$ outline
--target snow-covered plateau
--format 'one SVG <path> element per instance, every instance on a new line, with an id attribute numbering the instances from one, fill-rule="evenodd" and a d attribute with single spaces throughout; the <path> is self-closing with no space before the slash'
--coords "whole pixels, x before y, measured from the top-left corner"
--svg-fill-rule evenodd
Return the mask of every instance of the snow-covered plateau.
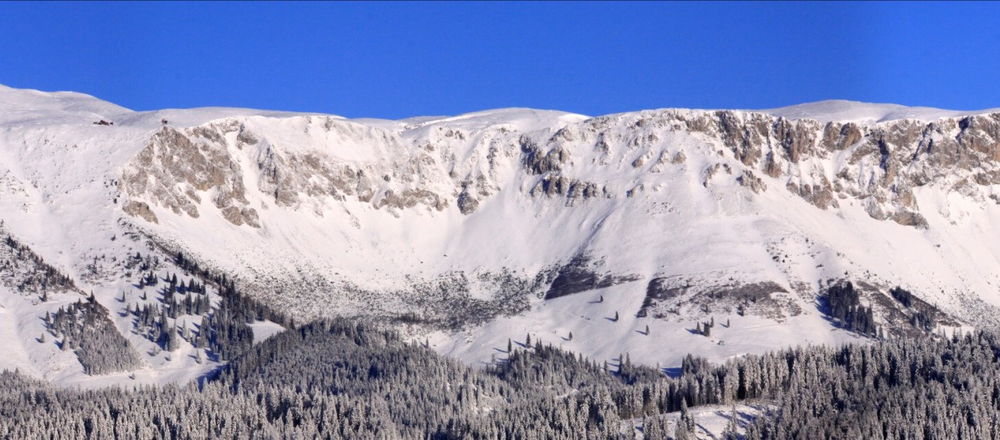
<path id="1" fill-rule="evenodd" d="M 634 362 L 674 369 L 688 352 L 715 360 L 799 344 L 831 344 L 904 334 L 974 328 L 1000 323 L 1000 145 L 1000 110 L 967 112 L 832 100 L 772 110 L 650 110 L 594 117 L 548 110 L 501 109 L 454 116 L 385 120 L 228 108 L 134 111 L 83 94 L 0 88 L 0 256 L 0 369 L 13 369 L 61 384 L 154 383 L 184 381 L 205 374 L 225 361 L 197 336 L 206 318 L 217 312 L 225 285 L 301 322 L 320 317 L 351 316 L 398 326 L 407 336 L 473 365 L 484 365 L 529 338 L 558 345 L 600 361 L 628 354 Z M 88 364 L 52 316 L 78 301 L 75 314 L 102 313 L 136 355 L 123 355 L 118 369 Z M 879 329 L 860 331 L 832 309 L 829 288 L 848 282 L 858 297 L 852 311 L 867 311 Z M 268 338 L 283 327 L 260 313 L 249 324 L 254 340 Z"/>

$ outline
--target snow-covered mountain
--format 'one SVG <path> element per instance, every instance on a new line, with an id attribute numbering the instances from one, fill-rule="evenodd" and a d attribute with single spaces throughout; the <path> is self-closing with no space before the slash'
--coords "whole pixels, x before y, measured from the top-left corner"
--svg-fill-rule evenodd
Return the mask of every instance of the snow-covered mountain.
<path id="1" fill-rule="evenodd" d="M 831 315 L 825 294 L 831 285 L 850 280 L 884 332 L 893 334 L 995 324 L 1000 316 L 1000 234 L 994 226 L 1000 219 L 1000 111 L 961 112 L 834 100 L 764 111 L 663 109 L 593 117 L 553 111 L 512 109 L 395 121 L 224 108 L 136 112 L 81 94 L 0 88 L 0 230 L 73 283 L 45 300 L 19 287 L 35 269 L 24 269 L 0 283 L 0 346 L 11 352 L 0 364 L 66 383 L 100 383 L 126 379 L 160 381 L 194 377 L 218 364 L 190 339 L 164 354 L 142 329 L 130 308 L 157 300 L 143 291 L 142 274 L 195 276 L 173 258 L 179 252 L 213 273 L 225 274 L 241 291 L 300 320 L 341 314 L 385 319 L 445 353 L 479 364 L 529 335 L 603 360 L 628 352 L 634 361 L 673 367 L 689 351 L 716 359 L 793 344 L 865 340 Z M 91 293 L 138 354 L 142 365 L 121 373 L 91 376 L 53 341 L 37 341 L 47 327 L 40 317 Z M 171 325 L 196 332 L 196 313 L 169 318 Z M 251 325 L 260 338 L 281 328 L 262 318 Z M 714 322 L 708 336 L 697 333 L 703 322 Z"/>

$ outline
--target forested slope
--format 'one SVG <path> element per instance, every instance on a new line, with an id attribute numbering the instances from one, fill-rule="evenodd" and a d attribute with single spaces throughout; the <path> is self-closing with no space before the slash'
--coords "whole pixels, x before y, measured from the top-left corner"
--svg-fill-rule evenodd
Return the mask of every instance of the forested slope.
<path id="1" fill-rule="evenodd" d="M 880 438 L 996 438 L 1000 411 L 1000 338 L 984 331 L 959 337 L 917 341 L 901 339 L 862 346 L 804 348 L 744 357 L 717 366 L 692 356 L 686 359 L 679 377 L 673 379 L 654 369 L 631 365 L 627 353 L 618 365 L 604 365 L 540 344 L 498 354 L 495 364 L 478 370 L 440 356 L 420 344 L 405 343 L 396 334 L 356 322 L 337 320 L 317 322 L 277 335 L 234 360 L 226 370 L 200 384 L 83 391 L 59 389 L 11 372 L 0 373 L 0 437 L 7 438 L 403 438 L 466 439 L 690 438 L 703 432 L 687 408 L 708 404 L 767 403 L 775 410 L 746 427 L 733 425 L 721 435 L 735 437 L 739 431 L 749 439 Z M 680 421 L 663 415 L 680 410 Z"/>

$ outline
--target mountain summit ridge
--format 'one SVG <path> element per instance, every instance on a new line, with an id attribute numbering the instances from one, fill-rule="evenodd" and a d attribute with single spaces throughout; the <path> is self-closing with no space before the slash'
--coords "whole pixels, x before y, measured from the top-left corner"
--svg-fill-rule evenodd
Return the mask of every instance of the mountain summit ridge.
<path id="1" fill-rule="evenodd" d="M 879 103 L 842 99 L 825 99 L 780 107 L 759 109 L 737 108 L 708 108 L 664 107 L 612 113 L 592 116 L 552 109 L 548 110 L 528 107 L 506 107 L 478 110 L 452 115 L 418 115 L 396 119 L 372 117 L 344 118 L 361 122 L 370 121 L 386 121 L 404 123 L 423 123 L 479 117 L 491 117 L 502 120 L 502 115 L 520 115 L 526 113 L 552 112 L 589 118 L 647 111 L 686 110 L 707 112 L 732 111 L 767 114 L 790 119 L 812 119 L 822 122 L 885 122 L 903 119 L 913 119 L 925 121 L 947 118 L 954 118 L 1000 112 L 1000 107 L 976 110 L 957 110 L 923 106 L 909 106 L 891 103 Z M 88 94 L 72 91 L 46 91 L 16 88 L 0 84 L 0 104 L 27 106 L 40 99 L 63 103 L 68 110 L 74 107 L 72 102 L 92 104 L 94 108 L 106 108 L 108 117 L 121 116 L 128 113 L 185 112 L 203 113 L 216 112 L 217 118 L 255 114 L 264 115 L 272 114 L 276 116 L 313 115 L 343 118 L 334 114 L 319 112 L 301 112 L 213 106 L 186 108 L 167 108 L 156 110 L 132 110 Z M 197 124 L 209 121 L 203 120 Z"/>

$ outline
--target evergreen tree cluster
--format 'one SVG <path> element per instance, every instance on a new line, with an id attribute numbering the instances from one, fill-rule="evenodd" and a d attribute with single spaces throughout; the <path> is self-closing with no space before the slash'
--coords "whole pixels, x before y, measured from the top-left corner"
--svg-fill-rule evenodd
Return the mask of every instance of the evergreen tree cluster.
<path id="1" fill-rule="evenodd" d="M 58 309 L 55 313 L 45 315 L 45 323 L 50 333 L 59 340 L 57 342 L 62 350 L 73 350 L 82 366 L 85 374 L 96 375 L 135 369 L 140 365 L 140 360 L 128 341 L 121 335 L 109 318 L 107 309 L 95 301 L 93 295 L 86 301 L 80 301 Z"/>
<path id="2" fill-rule="evenodd" d="M 138 304 L 134 309 L 130 309 L 130 313 L 135 317 L 134 324 L 137 333 L 151 341 L 158 344 L 160 348 L 169 351 L 173 351 L 179 348 L 180 340 L 186 338 L 195 348 L 207 346 L 205 332 L 201 328 L 193 333 L 189 331 L 187 326 L 183 326 L 178 330 L 176 321 L 172 321 L 168 318 L 177 318 L 176 313 L 173 317 L 167 310 L 175 310 L 169 307 L 165 309 L 155 304 Z"/>
<path id="3" fill-rule="evenodd" d="M 898 286 L 890 289 L 890 295 L 901 304 L 905 307 L 912 307 L 914 299 L 913 293 Z"/>
<path id="4" fill-rule="evenodd" d="M 139 288 L 150 287 L 154 287 L 158 285 L 159 279 L 154 273 L 150 272 L 143 276 L 142 276 L 137 284 Z"/>
<path id="5" fill-rule="evenodd" d="M 197 262 L 180 252 L 175 252 L 174 263 L 181 269 L 192 275 L 194 279 L 202 280 L 202 284 L 190 279 L 188 286 L 184 288 L 183 283 L 179 283 L 176 288 L 178 292 L 183 293 L 188 292 L 205 293 L 208 285 L 214 286 L 222 299 L 221 307 L 226 306 L 226 314 L 239 318 L 242 322 L 249 323 L 259 320 L 269 320 L 285 327 L 294 327 L 294 322 L 289 316 L 272 308 L 257 300 L 245 295 L 237 289 L 234 281 L 227 277 L 225 273 L 208 270 L 199 266 Z M 171 279 L 171 284 L 175 283 L 175 275 Z"/>
<path id="6" fill-rule="evenodd" d="M 243 296 L 232 294 L 223 298 L 215 312 L 207 317 L 201 325 L 209 348 L 222 360 L 231 359 L 249 350 L 253 345 L 253 333 L 251 328 L 248 324 L 260 319 L 264 319 L 264 315 L 256 302 L 249 301 Z"/>
<path id="7" fill-rule="evenodd" d="M 0 224 L 0 282 L 22 293 L 39 295 L 42 301 L 47 301 L 49 292 L 73 291 L 77 289 L 71 278 L 49 265 L 38 255 L 27 246 L 22 244 L 4 231 Z"/>
<path id="8" fill-rule="evenodd" d="M 872 308 L 861 305 L 859 293 L 850 281 L 846 281 L 831 285 L 824 296 L 831 317 L 840 322 L 843 327 L 861 334 L 871 336 L 878 336 L 878 327 L 875 323 Z"/>
<path id="9" fill-rule="evenodd" d="M 170 438 L 521 439 L 633 438 L 629 425 L 641 419 L 646 438 L 693 438 L 695 423 L 687 408 L 707 404 L 727 404 L 754 398 L 772 402 L 777 409 L 748 426 L 746 439 L 985 439 L 1000 436 L 1000 336 L 985 331 L 954 338 L 895 339 L 866 345 L 795 348 L 763 355 L 744 356 L 717 366 L 693 355 L 684 358 L 680 377 L 669 379 L 656 370 L 632 364 L 625 353 L 614 370 L 535 340 L 530 348 L 517 350 L 485 369 L 476 369 L 440 356 L 424 346 L 404 342 L 397 334 L 347 319 L 317 322 L 278 334 L 232 360 L 228 367 L 199 387 L 194 385 L 82 391 L 53 388 L 7 371 L 0 376 L 0 438 Z M 680 423 L 667 423 L 661 415 L 679 410 Z M 61 323 L 73 319 L 60 315 Z"/>
<path id="10" fill-rule="evenodd" d="M 804 439 L 819 438 L 842 439 L 1000 439 L 1000 336 L 991 332 L 977 332 L 959 337 L 943 338 L 901 339 L 870 345 L 851 345 L 840 348 L 815 348 L 786 353 L 797 367 L 783 387 L 785 391 L 774 414 L 758 419 L 747 432 L 747 439 Z"/>
<path id="11" fill-rule="evenodd" d="M 937 322 L 937 309 L 929 304 L 921 300 L 909 291 L 898 286 L 889 290 L 890 296 L 910 311 L 908 319 L 909 323 L 914 327 L 925 332 L 932 332 Z"/>
<path id="12" fill-rule="evenodd" d="M 179 281 L 175 273 L 174 275 L 167 277 L 167 285 L 161 290 L 162 302 L 167 314 L 171 318 L 176 318 L 182 315 L 205 315 L 211 311 L 211 299 L 204 284 L 200 284 L 193 278 L 189 279 L 186 285 L 184 281 Z M 155 274 L 151 278 L 156 279 Z"/>
<path id="13" fill-rule="evenodd" d="M 154 254 L 145 256 L 140 252 L 138 252 L 134 255 L 130 255 L 124 262 L 124 267 L 126 271 L 125 275 L 128 277 L 132 276 L 133 272 L 143 273 L 147 273 L 160 267 L 160 258 Z"/>
<path id="14" fill-rule="evenodd" d="M 616 439 L 633 438 L 627 426 L 633 419 L 654 419 L 663 413 L 735 396 L 739 385 L 735 369 L 713 368 L 694 360 L 690 371 L 676 380 L 667 378 L 654 369 L 632 365 L 626 354 L 615 372 L 609 372 L 596 363 L 537 341 L 531 349 L 514 350 L 510 357 L 482 371 L 441 356 L 423 346 L 404 342 L 396 334 L 355 322 L 338 320 L 314 323 L 276 335 L 233 360 L 218 376 L 199 387 L 177 386 L 81 391 L 54 389 L 9 373 L 0 375 L 0 419 L 16 422 L 0 424 L 0 438 L 223 438 L 466 439 L 589 438 Z"/>
<path id="15" fill-rule="evenodd" d="M 207 348 L 220 360 L 229 359 L 247 351 L 253 345 L 253 332 L 248 324 L 265 319 L 272 319 L 279 323 L 289 323 L 290 319 L 273 312 L 256 301 L 240 294 L 232 285 L 222 286 L 220 293 L 221 298 L 217 307 L 212 309 L 212 299 L 205 284 L 199 283 L 192 279 L 187 282 L 179 281 L 175 274 L 166 278 L 166 286 L 160 289 L 160 303 L 140 303 L 129 307 L 129 313 L 135 317 L 134 324 L 136 331 L 165 350 L 172 351 L 178 348 L 181 340 L 186 340 L 197 348 Z M 196 330 L 192 331 L 185 325 L 178 327 L 177 319 L 184 316 L 201 317 Z"/>
<path id="16" fill-rule="evenodd" d="M 172 262 L 189 277 L 185 283 L 177 274 L 169 274 L 161 279 L 153 272 L 143 275 L 137 284 L 141 288 L 163 284 L 159 290 L 161 304 L 138 305 L 130 312 L 137 317 L 137 328 L 150 340 L 158 343 L 161 348 L 172 351 L 182 339 L 189 341 L 194 347 L 208 348 L 217 360 L 229 360 L 249 350 L 253 344 L 253 332 L 249 324 L 263 320 L 269 320 L 287 328 L 294 326 L 294 321 L 287 316 L 240 292 L 233 281 L 223 273 L 208 270 L 181 252 L 174 252 Z M 183 325 L 178 331 L 175 320 L 183 315 L 200 316 L 201 320 L 196 331 L 190 331 Z M 220 297 L 217 306 L 213 309 L 209 289 L 210 285 Z M 156 267 L 158 260 L 138 255 L 133 260 L 148 262 Z"/>
<path id="17" fill-rule="evenodd" d="M 707 322 L 697 322 L 695 331 L 696 333 L 707 337 L 711 336 L 711 332 L 715 325 L 714 316 Z"/>

